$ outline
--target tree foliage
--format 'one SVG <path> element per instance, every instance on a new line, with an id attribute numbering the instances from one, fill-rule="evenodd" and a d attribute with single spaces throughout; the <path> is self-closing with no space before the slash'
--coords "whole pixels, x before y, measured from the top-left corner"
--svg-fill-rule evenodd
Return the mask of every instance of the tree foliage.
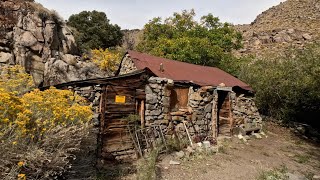
<path id="1" fill-rule="evenodd" d="M 95 64 L 99 66 L 101 70 L 108 71 L 110 72 L 108 73 L 114 73 L 117 69 L 120 63 L 120 62 L 123 55 L 122 51 L 110 49 L 105 49 L 99 48 L 101 49 L 95 49 L 91 50 L 91 59 Z"/>
<path id="2" fill-rule="evenodd" d="M 224 58 L 231 50 L 241 48 L 241 35 L 231 28 L 230 24 L 226 23 L 221 23 L 218 18 L 210 14 L 202 17 L 200 23 L 195 20 L 195 13 L 193 9 L 189 11 L 185 10 L 181 13 L 174 13 L 173 16 L 168 18 L 163 21 L 160 17 L 152 19 L 151 21 L 144 26 L 144 32 L 142 41 L 138 45 L 137 49 L 142 52 L 146 52 L 155 55 L 176 60 L 180 60 L 196 64 L 212 66 L 218 65 L 220 60 Z"/>
<path id="3" fill-rule="evenodd" d="M 70 16 L 67 24 L 72 27 L 74 27 L 77 31 L 75 34 L 76 41 L 82 52 L 87 51 L 91 49 L 96 49 L 103 48 L 103 49 L 116 46 L 121 44 L 123 35 L 121 31 L 119 26 L 115 24 L 115 25 L 111 24 L 109 20 L 104 12 L 100 12 L 93 10 L 95 11 L 83 11 L 78 14 L 75 14 Z"/>
<path id="4" fill-rule="evenodd" d="M 279 55 L 272 57 L 271 55 L 267 58 L 249 60 L 228 62 L 228 66 L 224 66 L 233 72 L 243 80 L 251 85 L 256 92 L 256 97 L 259 108 L 263 113 L 285 122 L 300 122 L 309 124 L 320 129 L 320 124 L 316 117 L 320 117 L 320 46 L 318 44 L 310 46 L 303 50 L 289 50 L 283 55 Z"/>

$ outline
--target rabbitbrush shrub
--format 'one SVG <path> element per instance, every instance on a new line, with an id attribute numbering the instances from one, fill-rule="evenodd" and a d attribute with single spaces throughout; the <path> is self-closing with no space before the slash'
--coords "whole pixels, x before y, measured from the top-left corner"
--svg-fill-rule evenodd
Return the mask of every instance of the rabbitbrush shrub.
<path id="1" fill-rule="evenodd" d="M 30 76 L 20 71 L 21 67 L 13 67 L 19 70 L 8 71 L 0 68 L 5 75 L 1 76 L 0 83 L 0 166 L 0 179 L 51 179 L 59 176 L 71 166 L 70 160 L 76 157 L 72 154 L 79 150 L 81 141 L 88 136 L 90 128 L 89 122 L 92 115 L 91 107 L 86 105 L 84 99 L 76 95 L 72 91 L 66 90 L 60 90 L 53 88 L 43 91 L 36 89 L 25 94 L 26 90 L 33 89 L 25 83 L 32 79 Z M 4 72 L 10 72 L 8 75 Z"/>

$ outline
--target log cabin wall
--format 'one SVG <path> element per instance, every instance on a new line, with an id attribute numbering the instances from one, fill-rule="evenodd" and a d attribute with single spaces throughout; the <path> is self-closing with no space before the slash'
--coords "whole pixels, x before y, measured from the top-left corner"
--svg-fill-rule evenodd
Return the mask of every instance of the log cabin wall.
<path id="1" fill-rule="evenodd" d="M 140 126 L 139 122 L 130 122 L 130 116 L 136 117 L 141 116 L 141 104 L 143 104 L 145 99 L 145 95 L 144 91 L 145 87 L 145 81 L 144 76 L 138 76 L 131 76 L 121 80 L 114 80 L 103 86 L 103 91 L 100 102 L 100 133 L 98 138 L 99 142 L 98 155 L 103 161 L 112 162 L 118 161 L 119 162 L 137 159 L 137 152 L 135 148 L 131 130 L 136 128 L 133 126 Z"/>
<path id="2" fill-rule="evenodd" d="M 105 160 L 113 161 L 116 160 L 118 161 L 130 158 L 131 159 L 135 159 L 135 151 L 130 134 L 128 126 L 133 126 L 129 124 L 127 117 L 130 115 L 138 114 L 138 110 L 136 108 L 136 90 L 133 88 L 108 85 L 103 87 L 105 90 L 102 96 L 103 100 L 101 102 L 101 120 L 100 124 L 101 146 L 101 157 Z"/>

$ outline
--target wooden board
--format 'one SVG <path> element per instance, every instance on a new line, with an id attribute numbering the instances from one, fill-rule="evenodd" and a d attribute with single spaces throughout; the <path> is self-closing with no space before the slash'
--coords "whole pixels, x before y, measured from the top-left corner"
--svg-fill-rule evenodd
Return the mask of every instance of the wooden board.
<path id="1" fill-rule="evenodd" d="M 175 87 L 171 90 L 170 103 L 170 107 L 171 111 L 173 111 L 177 110 L 181 108 L 186 108 L 188 103 L 188 98 L 189 88 L 179 87 Z"/>
<path id="2" fill-rule="evenodd" d="M 137 101 L 138 103 L 136 96 L 137 92 L 136 88 L 115 86 L 108 85 L 106 88 L 105 99 L 103 102 L 105 107 L 103 113 L 105 118 L 104 123 L 101 123 L 103 131 L 100 131 L 102 135 L 101 154 L 102 158 L 115 160 L 120 159 L 125 159 L 125 157 L 132 157 L 132 153 L 135 149 L 130 133 L 128 129 L 129 125 L 127 121 L 126 117 L 131 114 L 139 114 L 137 107 Z M 139 90 L 139 96 L 143 96 L 144 92 L 141 90 Z"/>

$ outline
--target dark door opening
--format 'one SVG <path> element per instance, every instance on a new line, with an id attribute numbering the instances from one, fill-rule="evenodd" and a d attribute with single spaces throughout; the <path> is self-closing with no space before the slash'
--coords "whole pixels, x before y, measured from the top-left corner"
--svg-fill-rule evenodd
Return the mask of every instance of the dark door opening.
<path id="1" fill-rule="evenodd" d="M 230 136 L 232 135 L 231 131 L 232 127 L 231 108 L 230 100 L 228 91 L 223 91 L 219 90 L 218 92 L 218 96 L 217 115 L 218 135 L 226 136 Z"/>

